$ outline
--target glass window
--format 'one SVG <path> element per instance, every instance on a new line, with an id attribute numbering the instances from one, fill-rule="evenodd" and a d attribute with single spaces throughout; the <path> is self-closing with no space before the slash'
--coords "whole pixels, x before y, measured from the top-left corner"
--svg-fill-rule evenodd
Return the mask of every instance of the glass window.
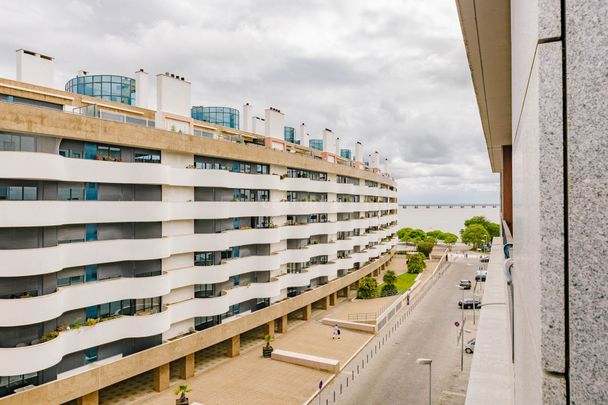
<path id="1" fill-rule="evenodd" d="M 210 266 L 214 265 L 214 252 L 195 252 L 194 254 L 194 258 L 195 266 Z"/>
<path id="2" fill-rule="evenodd" d="M 98 351 L 97 347 L 94 347 L 87 349 L 84 351 L 85 359 L 85 363 L 89 363 L 97 361 L 98 355 Z"/>

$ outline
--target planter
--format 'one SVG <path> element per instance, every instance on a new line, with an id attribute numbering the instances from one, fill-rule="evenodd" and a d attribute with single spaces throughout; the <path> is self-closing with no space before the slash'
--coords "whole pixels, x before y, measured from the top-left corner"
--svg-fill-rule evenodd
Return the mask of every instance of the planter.
<path id="1" fill-rule="evenodd" d="M 184 398 L 183 401 L 181 398 L 177 398 L 179 399 L 176 399 L 176 405 L 189 405 L 189 400 L 188 398 Z"/>
<path id="2" fill-rule="evenodd" d="M 263 347 L 263 357 L 266 358 L 271 358 L 272 350 L 273 352 L 273 347 L 269 345 Z"/>

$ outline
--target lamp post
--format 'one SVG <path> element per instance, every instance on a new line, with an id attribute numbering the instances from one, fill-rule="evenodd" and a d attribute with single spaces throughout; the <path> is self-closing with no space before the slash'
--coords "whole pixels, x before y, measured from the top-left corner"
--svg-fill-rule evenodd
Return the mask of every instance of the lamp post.
<path id="1" fill-rule="evenodd" d="M 429 405 L 433 404 L 432 403 L 432 393 L 431 395 L 432 390 L 431 369 L 432 359 L 423 358 L 419 358 L 415 361 L 419 364 L 424 365 L 428 365 L 429 367 Z"/>

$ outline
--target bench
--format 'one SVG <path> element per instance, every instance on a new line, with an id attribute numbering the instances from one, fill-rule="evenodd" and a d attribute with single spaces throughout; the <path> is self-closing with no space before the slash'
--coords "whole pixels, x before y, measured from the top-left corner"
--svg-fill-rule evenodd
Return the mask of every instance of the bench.
<path id="1" fill-rule="evenodd" d="M 274 349 L 271 356 L 272 359 L 289 363 L 322 370 L 329 371 L 333 373 L 338 373 L 340 369 L 339 360 L 332 359 L 300 353 L 277 349 Z"/>
<path id="2" fill-rule="evenodd" d="M 340 328 L 360 331 L 374 334 L 376 331 L 376 325 L 367 323 L 357 322 L 342 320 L 327 318 L 323 318 L 321 321 L 323 324 L 331 326 L 338 325 Z"/>

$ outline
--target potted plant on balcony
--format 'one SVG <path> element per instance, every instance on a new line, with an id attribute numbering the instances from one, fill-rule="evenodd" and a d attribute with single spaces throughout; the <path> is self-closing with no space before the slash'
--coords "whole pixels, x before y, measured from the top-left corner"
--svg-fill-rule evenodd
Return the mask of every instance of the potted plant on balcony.
<path id="1" fill-rule="evenodd" d="M 188 405 L 190 400 L 186 397 L 186 393 L 191 391 L 191 389 L 185 384 L 181 384 L 176 388 L 175 393 L 175 394 L 180 396 L 176 400 L 176 405 Z"/>
<path id="2" fill-rule="evenodd" d="M 270 358 L 274 347 L 270 346 L 270 342 L 274 339 L 273 338 L 271 335 L 268 334 L 264 336 L 264 339 L 266 343 L 266 346 L 263 347 L 263 357 L 266 358 Z"/>

